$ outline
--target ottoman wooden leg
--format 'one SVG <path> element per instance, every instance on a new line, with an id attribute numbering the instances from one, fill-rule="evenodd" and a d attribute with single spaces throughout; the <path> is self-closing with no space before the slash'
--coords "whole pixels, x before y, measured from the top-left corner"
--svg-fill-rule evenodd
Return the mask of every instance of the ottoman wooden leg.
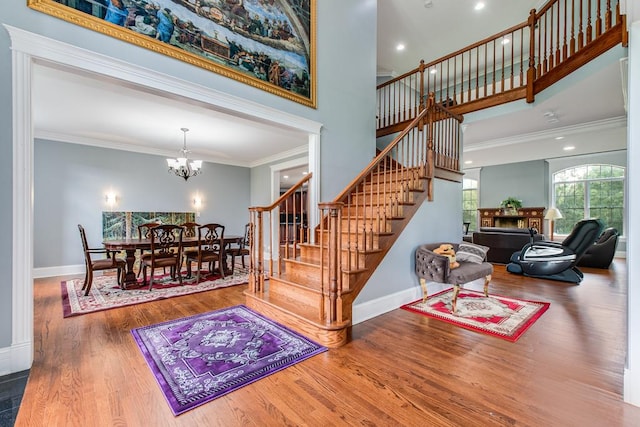
<path id="1" fill-rule="evenodd" d="M 423 296 L 423 302 L 426 302 L 428 294 L 427 293 L 426 279 L 422 278 L 420 278 L 420 284 L 422 288 Z"/>
<path id="2" fill-rule="evenodd" d="M 492 277 L 491 275 L 487 275 L 485 278 L 484 289 L 484 293 L 485 297 L 488 297 L 488 289 L 489 283 Z"/>

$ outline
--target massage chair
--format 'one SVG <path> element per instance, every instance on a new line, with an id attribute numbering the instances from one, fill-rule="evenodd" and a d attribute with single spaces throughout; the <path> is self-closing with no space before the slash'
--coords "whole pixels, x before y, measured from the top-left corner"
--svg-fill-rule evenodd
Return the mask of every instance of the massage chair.
<path id="1" fill-rule="evenodd" d="M 603 223 L 598 219 L 586 219 L 578 222 L 574 227 L 571 233 L 560 243 L 549 241 L 541 241 L 533 242 L 533 230 L 530 230 L 532 240 L 519 251 L 513 254 L 506 268 L 511 273 L 540 278 L 576 283 L 581 283 L 584 274 L 576 267 L 577 262 L 599 237 L 604 227 Z"/>

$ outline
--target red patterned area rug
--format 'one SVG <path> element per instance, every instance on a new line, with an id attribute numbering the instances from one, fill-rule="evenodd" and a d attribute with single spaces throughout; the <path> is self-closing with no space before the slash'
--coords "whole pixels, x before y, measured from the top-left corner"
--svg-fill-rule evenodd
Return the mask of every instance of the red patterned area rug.
<path id="1" fill-rule="evenodd" d="M 89 295 L 85 296 L 82 289 L 83 278 L 69 280 L 61 282 L 61 288 L 63 311 L 63 317 L 69 317 L 104 310 L 195 293 L 248 283 L 248 270 L 237 267 L 233 275 L 227 276 L 223 279 L 215 275 L 201 276 L 200 282 L 196 284 L 195 273 L 191 279 L 184 278 L 182 286 L 167 275 L 155 279 L 152 291 L 148 290 L 148 285 L 142 285 L 141 280 L 137 284 L 123 290 L 118 286 L 115 275 L 95 276 Z"/>
<path id="2" fill-rule="evenodd" d="M 514 342 L 549 308 L 550 303 L 516 299 L 502 296 L 492 295 L 485 297 L 483 293 L 471 290 L 461 289 L 457 301 L 457 309 L 455 314 L 451 313 L 451 299 L 454 289 L 449 289 L 430 296 L 424 304 L 421 300 L 402 306 L 403 309 L 448 322 L 464 328 L 483 333 Z"/>

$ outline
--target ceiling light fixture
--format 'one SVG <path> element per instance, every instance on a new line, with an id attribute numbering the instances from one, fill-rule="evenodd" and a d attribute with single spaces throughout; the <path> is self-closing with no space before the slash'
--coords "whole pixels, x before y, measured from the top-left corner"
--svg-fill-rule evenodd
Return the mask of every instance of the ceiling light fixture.
<path id="1" fill-rule="evenodd" d="M 485 6 L 486 5 L 482 2 L 478 2 L 475 6 L 474 9 L 477 11 L 482 10 Z"/>
<path id="2" fill-rule="evenodd" d="M 570 151 L 575 149 L 575 146 L 566 146 L 562 148 L 564 149 L 562 150 L 566 151 Z"/>
<path id="3" fill-rule="evenodd" d="M 547 120 L 548 123 L 555 123 L 559 122 L 559 119 L 554 112 L 550 111 L 548 111 L 543 114 L 543 115 Z"/>
<path id="4" fill-rule="evenodd" d="M 397 51 L 403 51 L 405 49 L 405 45 L 401 43 L 397 45 L 396 48 Z"/>
<path id="5" fill-rule="evenodd" d="M 465 164 L 471 164 L 474 162 L 472 160 L 468 160 L 463 163 Z"/>
<path id="6" fill-rule="evenodd" d="M 170 158 L 166 159 L 169 168 L 168 171 L 171 172 L 187 181 L 190 177 L 195 176 L 201 173 L 202 160 L 197 160 L 189 161 L 188 155 L 191 151 L 186 148 L 186 133 L 190 130 L 187 128 L 180 128 L 184 135 L 183 140 L 183 147 L 180 151 L 180 156 L 174 159 Z"/>
<path id="7" fill-rule="evenodd" d="M 565 138 L 564 136 L 559 136 L 555 137 L 555 140 L 561 140 Z"/>

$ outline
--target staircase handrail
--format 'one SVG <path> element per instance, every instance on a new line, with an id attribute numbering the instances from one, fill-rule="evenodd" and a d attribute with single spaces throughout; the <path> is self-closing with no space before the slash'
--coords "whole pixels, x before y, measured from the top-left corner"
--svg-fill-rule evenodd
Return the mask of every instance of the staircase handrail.
<path id="1" fill-rule="evenodd" d="M 459 113 L 463 114 L 521 99 L 532 103 L 536 94 L 617 44 L 622 43 L 624 47 L 628 42 L 625 16 L 620 14 L 620 1 L 602 0 L 550 0 L 538 11 L 532 8 L 526 20 L 456 51 L 426 63 L 422 59 L 418 67 L 376 86 L 378 103 L 377 126 L 379 137 L 399 131 L 420 112 L 428 93 L 436 92 L 436 103 L 445 102 Z M 506 39 L 510 39 L 510 45 L 501 44 Z"/>
<path id="2" fill-rule="evenodd" d="M 279 207 L 298 191 L 312 178 L 313 174 L 309 173 L 279 197 L 272 204 L 265 206 L 255 206 L 249 208 L 250 219 L 249 224 L 249 292 L 258 293 L 264 292 L 265 288 L 264 284 L 266 275 L 265 268 L 265 238 L 264 213 L 269 215 L 268 240 L 270 253 L 268 274 L 280 273 L 284 258 L 295 258 L 297 251 L 297 245 L 302 241 L 308 241 L 308 228 L 306 233 L 298 233 L 297 226 L 303 223 L 303 219 L 309 208 L 300 202 L 301 211 L 297 212 L 294 205 L 293 215 L 300 214 L 300 224 L 295 219 L 291 225 L 287 217 L 284 227 L 293 226 L 293 248 L 289 248 L 289 241 L 285 242 L 284 253 L 281 253 L 281 246 L 282 236 L 277 231 L 275 237 L 272 232 L 275 225 L 272 212 Z M 278 250 L 276 255 L 273 248 L 277 244 Z M 281 225 L 279 217 L 277 225 Z M 286 218 L 290 212 L 285 212 Z M 274 260 L 278 263 L 275 267 Z"/>

